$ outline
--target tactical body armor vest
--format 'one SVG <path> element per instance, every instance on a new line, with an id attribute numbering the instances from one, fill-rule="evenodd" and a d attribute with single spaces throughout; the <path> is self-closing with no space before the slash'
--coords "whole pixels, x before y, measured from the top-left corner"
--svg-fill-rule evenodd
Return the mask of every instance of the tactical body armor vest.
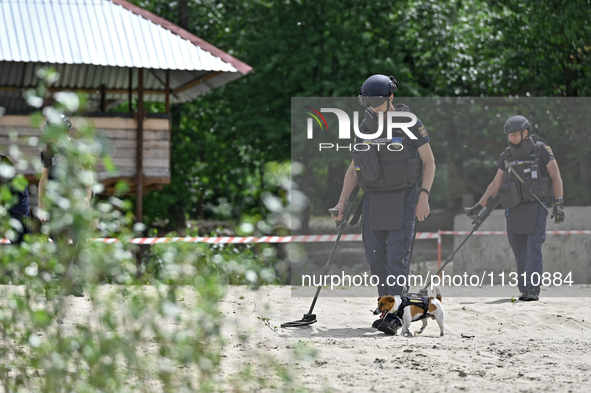
<path id="1" fill-rule="evenodd" d="M 500 200 L 505 208 L 510 208 L 522 203 L 535 202 L 534 194 L 539 198 L 554 196 L 551 177 L 547 176 L 542 177 L 538 163 L 541 150 L 545 147 L 544 143 L 535 140 L 533 135 L 527 139 L 525 144 L 521 148 L 516 148 L 510 145 L 505 149 L 505 158 L 521 178 L 529 187 L 531 191 L 520 182 L 509 167 L 505 167 L 505 179 L 503 184 L 499 189 Z"/>
<path id="2" fill-rule="evenodd" d="M 421 182 L 423 169 L 421 158 L 411 159 L 408 150 L 408 136 L 399 130 L 393 130 L 391 140 L 384 137 L 373 139 L 362 139 L 357 136 L 355 138 L 355 148 L 352 155 L 358 179 L 361 187 L 366 191 L 391 191 L 405 189 Z M 377 132 L 378 124 L 373 115 L 368 108 L 365 118 L 359 127 L 363 134 L 371 134 Z M 407 105 L 400 104 L 393 104 L 397 111 L 410 111 Z"/>

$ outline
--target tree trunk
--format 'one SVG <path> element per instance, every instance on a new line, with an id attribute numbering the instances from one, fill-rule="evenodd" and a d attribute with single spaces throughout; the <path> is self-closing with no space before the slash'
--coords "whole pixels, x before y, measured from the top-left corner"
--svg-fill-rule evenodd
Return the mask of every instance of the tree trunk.
<path id="1" fill-rule="evenodd" d="M 301 220 L 301 227 L 295 232 L 301 234 L 309 234 L 309 225 L 311 210 L 310 204 L 302 211 Z M 302 180 L 300 185 L 300 189 L 305 195 L 309 195 L 309 191 L 312 171 L 311 168 L 306 168 L 302 176 Z"/>
<path id="2" fill-rule="evenodd" d="M 187 0 L 179 0 L 179 10 L 178 8 L 179 14 L 179 26 L 186 30 L 190 30 L 188 25 L 189 19 L 189 10 Z"/>

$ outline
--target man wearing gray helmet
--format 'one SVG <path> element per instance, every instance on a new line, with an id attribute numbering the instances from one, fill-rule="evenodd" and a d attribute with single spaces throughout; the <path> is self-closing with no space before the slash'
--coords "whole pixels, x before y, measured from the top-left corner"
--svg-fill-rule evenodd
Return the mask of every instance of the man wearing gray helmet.
<path id="1" fill-rule="evenodd" d="M 563 197 L 563 185 L 559 169 L 550 146 L 536 140 L 532 133 L 532 125 L 526 117 L 517 115 L 508 119 L 504 126 L 504 132 L 508 137 L 508 146 L 499 158 L 497 174 L 478 203 L 467 212 L 469 217 L 476 217 L 490 196 L 494 197 L 498 194 L 506 210 L 505 214 L 507 226 L 508 240 L 516 259 L 518 279 L 518 285 L 520 292 L 519 301 L 539 301 L 540 283 L 543 272 L 542 247 L 546 237 L 546 223 L 549 201 L 554 196 L 552 216 L 557 224 L 565 220 Z"/>

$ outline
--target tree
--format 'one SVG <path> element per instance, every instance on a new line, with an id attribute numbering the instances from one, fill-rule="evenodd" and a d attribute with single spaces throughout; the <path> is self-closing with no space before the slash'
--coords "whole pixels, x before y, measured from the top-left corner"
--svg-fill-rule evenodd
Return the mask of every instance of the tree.
<path id="1" fill-rule="evenodd" d="M 176 209 L 178 217 L 237 217 L 244 212 L 253 214 L 265 208 L 260 202 L 265 162 L 290 160 L 290 135 L 291 97 L 352 97 L 368 76 L 375 73 L 394 74 L 401 84 L 396 97 L 434 97 L 583 96 L 589 94 L 591 63 L 590 25 L 586 19 L 591 6 L 586 1 L 546 0 L 537 3 L 530 0 L 450 0 L 437 3 L 425 0 L 389 1 L 270 1 L 250 0 L 227 4 L 210 1 L 174 3 L 155 0 L 135 2 L 143 7 L 176 23 L 254 67 L 255 72 L 207 95 L 173 109 L 172 184 L 146 198 L 146 210 L 152 218 L 166 207 L 168 219 Z M 496 156 L 506 144 L 500 123 L 475 119 L 469 126 L 450 123 L 442 129 L 436 116 L 420 114 L 430 131 L 436 162 L 453 164 L 479 194 L 487 184 L 482 171 L 494 172 Z M 568 169 L 565 179 L 567 202 L 591 204 L 591 191 L 589 137 L 578 129 L 562 130 L 558 124 L 540 131 L 554 150 L 562 168 Z M 326 202 L 314 187 L 325 187 L 338 192 L 347 163 L 334 161 L 304 171 L 298 180 L 312 199 L 311 210 L 323 215 Z"/>

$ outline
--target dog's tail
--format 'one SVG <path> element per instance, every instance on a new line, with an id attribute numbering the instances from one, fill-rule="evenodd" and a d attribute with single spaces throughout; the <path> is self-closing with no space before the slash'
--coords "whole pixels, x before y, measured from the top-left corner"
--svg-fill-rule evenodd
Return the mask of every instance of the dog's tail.
<path id="1" fill-rule="evenodd" d="M 441 290 L 439 286 L 435 286 L 434 289 L 436 299 L 438 299 L 441 303 L 442 301 L 442 299 Z"/>

